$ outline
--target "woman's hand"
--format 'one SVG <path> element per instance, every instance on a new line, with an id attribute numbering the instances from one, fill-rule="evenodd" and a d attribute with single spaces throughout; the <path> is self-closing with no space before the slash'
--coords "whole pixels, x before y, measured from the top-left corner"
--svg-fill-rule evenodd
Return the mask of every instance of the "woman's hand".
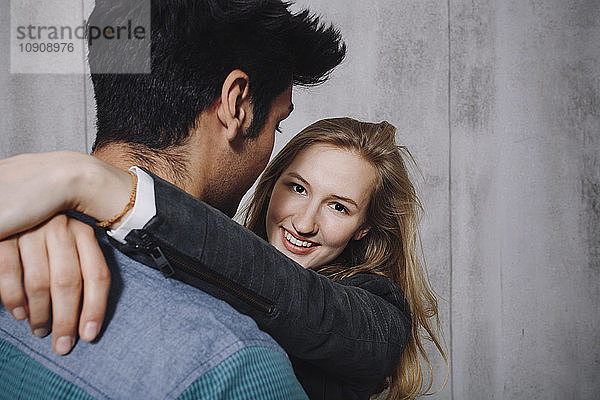
<path id="1" fill-rule="evenodd" d="M 55 352 L 62 355 L 68 353 L 74 345 L 78 329 L 80 338 L 86 341 L 91 341 L 97 336 L 103 321 L 107 302 L 110 283 L 110 272 L 91 227 L 75 219 L 69 218 L 64 215 L 57 215 L 44 224 L 16 237 L 0 242 L 0 296 L 5 306 L 17 320 L 28 318 L 32 333 L 40 337 L 48 335 L 52 319 L 53 347 Z M 78 325 L 82 289 L 83 287 L 83 304 L 80 321 Z"/>
<path id="2" fill-rule="evenodd" d="M 119 213 L 129 201 L 129 197 L 132 187 L 132 180 L 128 173 L 89 155 L 67 151 L 48 153 L 26 154 L 0 160 L 0 240 L 33 227 L 59 212 L 69 210 L 75 210 L 100 220 L 108 219 Z"/>

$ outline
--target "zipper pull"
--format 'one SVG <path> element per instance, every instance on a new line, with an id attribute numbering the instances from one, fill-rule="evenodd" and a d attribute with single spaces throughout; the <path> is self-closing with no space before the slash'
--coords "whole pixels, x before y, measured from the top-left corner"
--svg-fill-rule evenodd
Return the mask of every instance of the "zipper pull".
<path id="1" fill-rule="evenodd" d="M 143 230 L 133 230 L 126 238 L 127 241 L 133 243 L 135 248 L 145 250 L 153 260 L 157 268 L 164 276 L 166 278 L 172 277 L 176 272 L 164 254 L 160 247 L 155 244 L 149 233 Z"/>
<path id="2" fill-rule="evenodd" d="M 157 267 L 164 276 L 165 278 L 169 278 L 174 275 L 175 271 L 165 256 L 160 247 L 156 246 L 150 250 L 150 255 L 156 264 Z"/>

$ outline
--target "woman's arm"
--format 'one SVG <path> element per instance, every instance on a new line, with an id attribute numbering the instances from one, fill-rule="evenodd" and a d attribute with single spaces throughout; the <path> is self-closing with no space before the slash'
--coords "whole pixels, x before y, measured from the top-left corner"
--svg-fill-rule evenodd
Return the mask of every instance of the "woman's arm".
<path id="1" fill-rule="evenodd" d="M 0 160 L 0 235 L 0 239 L 29 229 L 44 221 L 59 212 L 69 210 L 75 210 L 100 220 L 106 220 L 120 212 L 128 202 L 132 186 L 132 180 L 128 173 L 89 155 L 70 151 L 61 151 L 48 153 L 25 154 Z"/>
<path id="2" fill-rule="evenodd" d="M 400 290 L 382 277 L 363 275 L 335 283 L 326 278 L 295 263 L 263 240 L 218 211 L 159 178 L 154 176 L 157 214 L 142 230 L 134 231 L 126 238 L 129 245 L 122 247 L 123 251 L 149 265 L 158 266 L 166 273 L 226 301 L 239 311 L 252 317 L 261 328 L 273 336 L 290 355 L 314 363 L 321 368 L 349 379 L 384 377 L 395 369 L 409 335 L 411 326 L 410 313 Z"/>
<path id="3" fill-rule="evenodd" d="M 301 267 L 259 238 L 224 215 L 159 178 L 155 178 L 157 214 L 143 230 L 132 232 L 127 238 L 130 244 L 122 249 L 150 265 L 159 262 L 165 273 L 170 273 L 170 268 L 177 267 L 176 277 L 227 301 L 241 312 L 252 316 L 261 328 L 269 333 L 294 357 L 313 362 L 321 368 L 348 379 L 376 379 L 393 372 L 410 332 L 410 314 L 400 291 L 384 278 L 373 276 L 333 283 L 324 277 Z M 27 156 L 8 165 L 4 160 L 0 166 L 0 188 L 12 187 L 10 199 L 0 199 L 0 223 L 0 237 L 20 231 L 42 221 L 54 212 L 72 208 L 90 215 L 97 219 L 106 219 L 120 211 L 127 202 L 132 182 L 127 173 L 85 155 L 63 151 L 61 156 L 52 154 Z M 34 213 L 27 211 L 22 198 L 40 199 L 39 194 L 50 190 L 56 193 L 45 197 Z M 51 162 L 42 167 L 42 158 L 62 165 L 63 176 L 53 170 Z M 102 199 L 117 193 L 120 199 L 107 206 Z M 15 213 L 23 212 L 25 216 L 13 221 L 7 209 Z M 39 179 L 40 170 L 53 178 Z M 165 263 L 158 248 L 168 257 L 169 262 Z M 191 269 L 185 273 L 183 264 Z"/>

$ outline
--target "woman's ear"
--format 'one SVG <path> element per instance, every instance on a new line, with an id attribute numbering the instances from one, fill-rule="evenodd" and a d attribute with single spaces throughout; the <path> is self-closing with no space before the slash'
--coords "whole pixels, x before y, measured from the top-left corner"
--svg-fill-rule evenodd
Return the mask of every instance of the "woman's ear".
<path id="1" fill-rule="evenodd" d="M 363 238 L 369 231 L 371 228 L 372 227 L 368 225 L 362 227 L 354 234 L 353 239 L 355 240 L 359 240 Z"/>
<path id="2" fill-rule="evenodd" d="M 246 123 L 250 115 L 251 108 L 251 104 L 249 96 L 249 78 L 246 73 L 238 69 L 229 73 L 223 84 L 217 108 L 217 115 L 220 123 L 226 131 L 227 140 L 231 142 L 235 140 L 239 134 L 243 134 L 242 128 Z"/>

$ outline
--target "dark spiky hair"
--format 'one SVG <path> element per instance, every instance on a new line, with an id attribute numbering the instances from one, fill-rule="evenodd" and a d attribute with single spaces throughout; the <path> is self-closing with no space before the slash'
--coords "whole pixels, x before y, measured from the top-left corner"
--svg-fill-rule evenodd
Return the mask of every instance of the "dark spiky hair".
<path id="1" fill-rule="evenodd" d="M 214 103 L 228 74 L 235 69 L 242 69 L 249 77 L 249 92 L 253 107 L 253 121 L 246 135 L 251 137 L 257 134 L 263 127 L 274 98 L 286 90 L 291 82 L 298 85 L 314 85 L 324 82 L 333 68 L 340 64 L 344 57 L 346 49 L 339 32 L 333 27 L 321 24 L 318 18 L 305 11 L 294 14 L 289 11 L 289 3 L 278 0 L 151 0 L 151 74 L 112 74 L 100 73 L 115 62 L 128 62 L 113 57 L 94 44 L 90 46 L 89 58 L 97 106 L 97 121 L 98 133 L 94 147 L 99 148 L 111 142 L 137 143 L 156 150 L 182 144 L 200 113 Z M 128 18 L 135 10 L 128 1 L 98 0 L 89 22 L 101 27 Z M 132 46 L 126 40 L 122 46 Z M 125 52 L 136 51 L 127 47 Z"/>

